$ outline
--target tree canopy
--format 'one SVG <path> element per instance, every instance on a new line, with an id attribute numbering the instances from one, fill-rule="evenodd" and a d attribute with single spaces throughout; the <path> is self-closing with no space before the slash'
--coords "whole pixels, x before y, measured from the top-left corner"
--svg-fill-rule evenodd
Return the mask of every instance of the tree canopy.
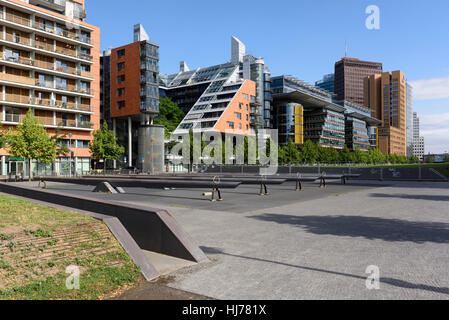
<path id="1" fill-rule="evenodd" d="M 44 126 L 40 124 L 30 109 L 25 116 L 22 122 L 18 125 L 16 129 L 9 129 L 5 137 L 6 147 L 11 155 L 14 157 L 28 159 L 30 172 L 29 179 L 32 180 L 31 167 L 31 160 L 37 160 L 44 163 L 50 163 L 54 161 L 58 153 L 57 141 L 49 136 Z"/>
<path id="2" fill-rule="evenodd" d="M 173 102 L 170 98 L 166 97 L 162 97 L 164 98 L 160 98 L 160 110 L 158 118 L 154 119 L 154 124 L 161 125 L 165 126 L 165 137 L 169 137 L 171 134 L 177 127 L 185 117 L 185 113 L 179 108 L 177 104 Z"/>
<path id="3" fill-rule="evenodd" d="M 113 131 L 109 130 L 108 126 L 105 121 L 101 129 L 97 130 L 93 133 L 93 141 L 89 144 L 89 148 L 91 152 L 92 159 L 97 160 L 118 160 L 122 156 L 125 151 L 124 147 L 118 145 L 117 140 Z"/>

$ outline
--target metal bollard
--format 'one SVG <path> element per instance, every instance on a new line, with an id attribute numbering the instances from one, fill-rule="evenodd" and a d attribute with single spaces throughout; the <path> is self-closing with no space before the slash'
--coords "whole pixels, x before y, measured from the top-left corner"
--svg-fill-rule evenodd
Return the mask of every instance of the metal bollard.
<path id="1" fill-rule="evenodd" d="M 216 176 L 215 176 L 213 180 L 212 194 L 211 198 L 211 202 L 222 201 L 223 201 L 222 194 L 221 196 L 221 191 L 219 188 L 220 178 Z M 215 196 L 215 195 L 216 191 L 218 195 L 218 199 L 216 201 Z"/>

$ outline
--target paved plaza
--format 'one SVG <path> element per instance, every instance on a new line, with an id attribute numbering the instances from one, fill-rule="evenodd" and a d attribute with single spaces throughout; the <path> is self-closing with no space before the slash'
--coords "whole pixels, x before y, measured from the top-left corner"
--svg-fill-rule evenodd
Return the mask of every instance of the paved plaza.
<path id="1" fill-rule="evenodd" d="M 345 186 L 335 182 L 321 191 L 316 184 L 306 183 L 304 192 L 294 192 L 294 183 L 270 187 L 270 196 L 260 197 L 258 186 L 242 186 L 234 190 L 224 190 L 225 201 L 212 203 L 200 194 L 206 190 L 185 190 L 127 189 L 128 194 L 118 195 L 94 194 L 91 187 L 49 183 L 49 189 L 160 208 L 167 209 L 197 242 L 211 259 L 210 263 L 198 265 L 175 272 L 169 286 L 204 296 L 220 299 L 449 299 L 449 183 L 387 182 L 352 182 Z M 365 272 L 369 265 L 379 266 L 381 281 L 379 290 L 368 290 L 365 284 L 368 276 Z"/>

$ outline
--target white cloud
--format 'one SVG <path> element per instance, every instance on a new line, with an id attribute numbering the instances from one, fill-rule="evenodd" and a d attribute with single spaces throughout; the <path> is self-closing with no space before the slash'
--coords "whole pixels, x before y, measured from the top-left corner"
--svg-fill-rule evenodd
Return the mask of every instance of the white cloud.
<path id="1" fill-rule="evenodd" d="M 449 151 L 449 113 L 445 113 L 441 114 L 428 114 L 420 116 L 420 134 L 425 137 L 425 145 L 426 153 L 441 153 Z"/>
<path id="2" fill-rule="evenodd" d="M 409 83 L 413 86 L 413 96 L 414 100 L 425 100 L 440 99 L 449 98 L 449 77 L 445 77 L 441 78 L 437 78 L 424 80 L 413 81 Z"/>

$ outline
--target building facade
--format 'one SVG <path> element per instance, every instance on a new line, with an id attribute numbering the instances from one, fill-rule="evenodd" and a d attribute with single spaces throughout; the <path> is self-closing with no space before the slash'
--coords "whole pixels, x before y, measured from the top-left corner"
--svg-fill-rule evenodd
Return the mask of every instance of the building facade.
<path id="1" fill-rule="evenodd" d="M 153 125 L 153 120 L 159 113 L 159 45 L 149 41 L 149 37 L 142 25 L 134 25 L 134 43 L 105 51 L 101 56 L 102 100 L 102 111 L 103 117 L 114 131 L 118 139 L 119 144 L 125 147 L 125 154 L 122 160 L 122 166 L 129 167 L 136 167 L 146 172 L 159 172 L 163 170 L 164 131 L 163 127 Z"/>
<path id="2" fill-rule="evenodd" d="M 385 72 L 380 75 L 375 75 L 365 78 L 364 85 L 365 106 L 370 108 L 372 112 L 372 116 L 382 121 L 378 131 L 379 150 L 385 154 L 407 155 L 407 90 L 405 76 L 401 71 L 396 71 L 392 72 Z"/>
<path id="3" fill-rule="evenodd" d="M 191 128 L 195 131 L 217 131 L 234 130 L 240 134 L 252 134 L 259 129 L 270 128 L 272 124 L 271 105 L 271 78 L 270 73 L 263 59 L 246 54 L 246 47 L 238 38 L 231 37 L 231 62 L 223 64 L 194 70 L 190 70 L 185 62 L 180 62 L 180 70 L 178 74 L 160 76 L 160 95 L 171 98 L 187 115 L 175 131 L 174 135 L 181 135 L 187 133 Z M 235 101 L 240 107 L 234 110 Z M 246 99 L 241 99 L 242 93 Z"/>
<path id="4" fill-rule="evenodd" d="M 240 70 L 239 65 L 229 64 L 214 66 L 180 73 L 169 83 L 161 84 L 161 90 L 165 96 L 171 97 L 176 102 L 184 101 L 184 110 L 188 110 L 187 114 L 172 135 L 179 140 L 191 130 L 195 132 L 218 132 L 222 133 L 229 132 L 242 135 L 253 135 L 252 116 L 255 111 L 254 108 L 260 106 L 256 102 L 256 82 L 243 79 L 239 76 Z M 194 105 L 186 107 L 186 100 Z M 183 100 L 187 92 L 193 93 Z"/>
<path id="5" fill-rule="evenodd" d="M 0 97 L 2 130 L 17 126 L 30 109 L 40 123 L 45 126 L 49 135 L 55 135 L 56 129 L 61 129 L 61 133 L 68 138 L 63 142 L 70 148 L 70 155 L 60 158 L 54 164 L 46 165 L 34 162 L 31 168 L 35 174 L 58 174 L 81 173 L 90 171 L 91 163 L 89 145 L 93 138 L 93 131 L 100 127 L 99 78 L 99 43 L 100 33 L 99 28 L 86 23 L 85 18 L 84 0 L 61 0 L 55 1 L 33 0 L 0 0 Z M 6 150 L 0 150 L 2 174 L 15 173 L 29 173 L 25 159 L 15 159 L 9 156 Z"/>
<path id="6" fill-rule="evenodd" d="M 413 113 L 413 89 L 411 85 L 407 82 L 407 156 L 409 157 L 413 155 L 414 134 Z"/>
<path id="7" fill-rule="evenodd" d="M 315 85 L 316 86 L 321 89 L 325 90 L 331 93 L 335 93 L 335 74 L 332 73 L 332 74 L 325 75 L 322 79 L 316 82 Z"/>
<path id="8" fill-rule="evenodd" d="M 324 147 L 343 149 L 346 143 L 351 150 L 357 148 L 367 151 L 370 147 L 370 136 L 371 128 L 376 126 L 380 122 L 371 117 L 370 109 L 345 101 L 335 101 L 331 93 L 288 76 L 272 77 L 272 86 L 274 126 L 279 132 L 279 144 L 284 145 L 291 141 L 301 146 L 307 139 Z"/>
<path id="9" fill-rule="evenodd" d="M 340 101 L 347 101 L 362 105 L 364 104 L 364 78 L 376 74 L 381 74 L 383 70 L 383 66 L 382 63 L 376 62 L 363 61 L 358 59 L 346 57 L 335 63 L 335 89 L 336 99 Z"/>
<path id="10" fill-rule="evenodd" d="M 413 113 L 413 138 L 412 151 L 412 155 L 416 157 L 420 160 L 422 161 L 424 160 L 425 150 L 425 141 L 424 137 L 420 136 L 420 121 L 417 112 Z"/>

